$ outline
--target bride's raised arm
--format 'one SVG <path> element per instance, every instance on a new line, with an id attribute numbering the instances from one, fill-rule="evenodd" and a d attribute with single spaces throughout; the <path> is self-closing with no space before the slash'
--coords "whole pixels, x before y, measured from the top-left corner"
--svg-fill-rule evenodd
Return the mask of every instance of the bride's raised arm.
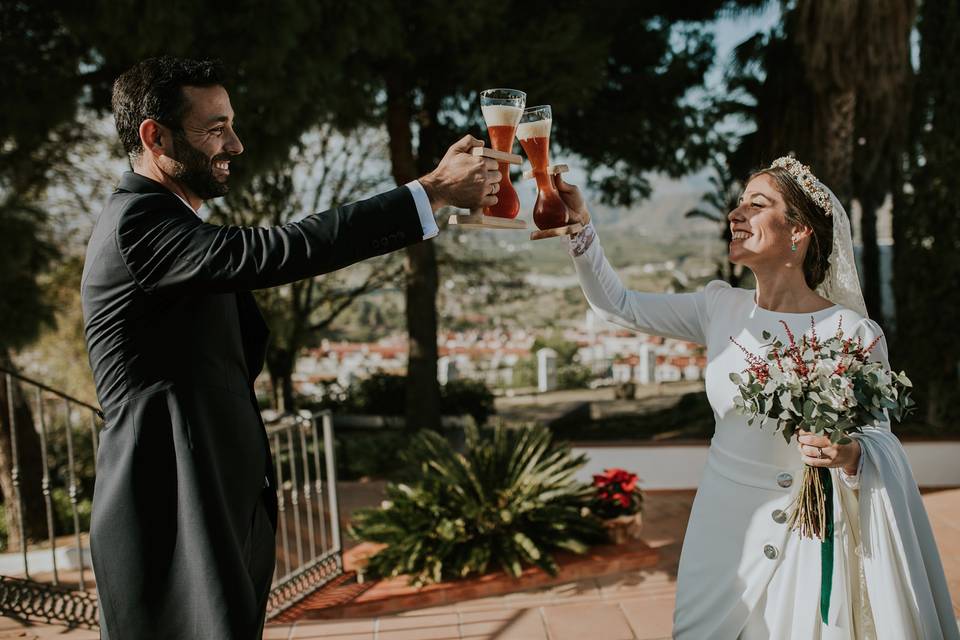
<path id="1" fill-rule="evenodd" d="M 682 339 L 702 344 L 706 344 L 707 309 L 706 298 L 709 288 L 727 286 L 719 281 L 711 283 L 706 290 L 694 293 L 647 293 L 627 289 L 605 256 L 593 224 L 589 222 L 581 233 L 571 237 L 570 248 L 581 287 L 590 305 L 601 318 L 624 327 L 645 333 Z M 558 175 L 557 186 L 574 219 L 581 221 L 590 220 L 584 201 L 577 187 L 565 183 Z"/>

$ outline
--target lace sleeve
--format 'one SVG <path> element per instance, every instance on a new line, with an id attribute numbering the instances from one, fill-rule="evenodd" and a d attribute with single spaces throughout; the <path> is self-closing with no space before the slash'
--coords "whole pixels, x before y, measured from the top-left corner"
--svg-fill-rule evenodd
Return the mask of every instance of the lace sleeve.
<path id="1" fill-rule="evenodd" d="M 568 249 L 571 256 L 578 257 L 587 251 L 593 242 L 597 234 L 594 226 L 591 221 L 579 233 L 569 236 L 569 245 Z"/>

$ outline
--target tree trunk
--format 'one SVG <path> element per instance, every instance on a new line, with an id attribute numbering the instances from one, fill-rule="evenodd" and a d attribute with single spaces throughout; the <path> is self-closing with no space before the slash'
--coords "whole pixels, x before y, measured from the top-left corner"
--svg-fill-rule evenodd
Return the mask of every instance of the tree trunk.
<path id="1" fill-rule="evenodd" d="M 274 407 L 278 412 L 286 413 L 296 410 L 292 381 L 292 377 L 295 367 L 295 351 L 285 348 L 271 347 L 267 355 L 267 367 L 271 382 Z"/>
<path id="2" fill-rule="evenodd" d="M 876 212 L 879 204 L 870 196 L 861 196 L 861 222 L 863 282 L 864 282 L 863 293 L 868 315 L 882 325 L 884 320 L 882 312 L 882 293 L 879 257 L 879 248 L 877 242 L 877 221 Z"/>
<path id="3" fill-rule="evenodd" d="M 408 331 L 408 362 L 405 411 L 406 423 L 408 429 L 425 428 L 440 429 L 440 396 L 437 375 L 437 316 L 436 305 L 438 285 L 436 253 L 432 242 L 422 242 L 406 248 L 405 273 L 406 316 Z M 398 186 L 418 177 L 418 163 L 413 153 L 411 125 L 411 93 L 400 73 L 389 73 L 386 79 L 387 93 L 387 124 L 393 178 Z M 429 123 L 421 123 L 421 154 L 425 154 L 424 137 L 428 137 Z"/>
<path id="4" fill-rule="evenodd" d="M 19 494 L 23 510 L 23 526 L 27 541 L 36 541 L 47 537 L 47 524 L 44 498 L 42 492 L 42 462 L 39 436 L 34 426 L 33 413 L 20 385 L 12 379 L 18 461 Z M 5 375 L 0 375 L 0 487 L 4 500 L 6 526 L 8 536 L 7 551 L 20 550 L 20 510 L 17 505 L 13 479 L 13 451 L 11 433 L 9 399 L 7 395 L 7 380 Z M 13 363 L 8 354 L 4 352 L 0 354 L 0 367 L 14 371 Z"/>
<path id="5" fill-rule="evenodd" d="M 439 385 L 437 364 L 438 358 L 437 334 L 438 326 L 436 306 L 438 282 L 435 248 L 430 241 L 406 248 L 407 256 L 405 265 L 406 283 L 406 318 L 408 327 L 409 351 L 405 412 L 405 423 L 409 429 L 429 428 L 438 430 L 441 426 Z"/>
<path id="6" fill-rule="evenodd" d="M 853 141 L 856 107 L 856 90 L 847 89 L 827 98 L 827 126 L 820 128 L 825 152 L 825 176 L 820 176 L 843 203 L 849 204 L 854 150 Z"/>

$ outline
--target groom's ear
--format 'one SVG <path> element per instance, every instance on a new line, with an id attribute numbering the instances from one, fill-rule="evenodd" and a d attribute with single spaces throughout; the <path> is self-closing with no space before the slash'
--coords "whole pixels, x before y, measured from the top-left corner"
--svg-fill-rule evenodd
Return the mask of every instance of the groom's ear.
<path id="1" fill-rule="evenodd" d="M 143 150 L 143 154 L 157 156 L 167 155 L 168 147 L 172 142 L 169 130 L 153 119 L 146 119 L 140 124 L 139 131 L 140 140 Z"/>

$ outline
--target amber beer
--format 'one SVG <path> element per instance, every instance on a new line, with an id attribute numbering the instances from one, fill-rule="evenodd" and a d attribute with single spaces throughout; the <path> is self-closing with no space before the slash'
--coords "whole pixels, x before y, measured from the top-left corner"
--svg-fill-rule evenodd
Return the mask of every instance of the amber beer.
<path id="1" fill-rule="evenodd" d="M 552 176 L 548 174 L 549 160 L 549 141 L 552 124 L 552 109 L 548 106 L 526 108 L 517 129 L 517 137 L 531 164 L 532 172 L 537 183 L 538 195 L 533 212 L 533 220 L 537 227 L 542 230 L 558 228 L 566 225 L 568 216 L 566 206 L 558 192 Z"/>
<path id="2" fill-rule="evenodd" d="M 512 152 L 516 129 L 525 105 L 526 93 L 510 89 L 489 89 L 481 93 L 481 108 L 490 139 L 491 148 L 508 153 Z M 501 175 L 499 189 L 496 195 L 498 199 L 497 204 L 491 207 L 484 208 L 483 213 L 492 216 L 511 219 L 516 218 L 520 209 L 520 202 L 509 176 L 509 162 L 498 162 Z"/>

